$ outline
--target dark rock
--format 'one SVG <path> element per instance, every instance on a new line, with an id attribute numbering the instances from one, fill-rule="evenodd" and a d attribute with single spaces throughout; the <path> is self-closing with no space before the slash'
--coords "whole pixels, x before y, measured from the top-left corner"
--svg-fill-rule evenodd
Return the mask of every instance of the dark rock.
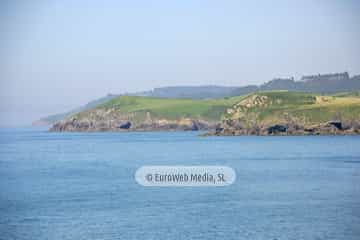
<path id="1" fill-rule="evenodd" d="M 339 130 L 342 130 L 342 122 L 340 121 L 330 121 L 326 123 L 335 127 Z"/>
<path id="2" fill-rule="evenodd" d="M 276 124 L 276 125 L 271 126 L 267 128 L 268 134 L 273 134 L 284 133 L 286 132 L 288 127 L 283 125 Z"/>
<path id="3" fill-rule="evenodd" d="M 304 131 L 307 132 L 311 133 L 315 132 L 316 129 L 314 128 L 304 128 Z"/>
<path id="4" fill-rule="evenodd" d="M 225 129 L 222 127 L 218 127 L 220 126 L 216 127 L 215 131 L 216 133 L 220 133 Z"/>
<path id="5" fill-rule="evenodd" d="M 131 123 L 132 122 L 128 121 L 122 124 L 120 124 L 118 128 L 123 129 L 129 129 L 131 127 Z"/>

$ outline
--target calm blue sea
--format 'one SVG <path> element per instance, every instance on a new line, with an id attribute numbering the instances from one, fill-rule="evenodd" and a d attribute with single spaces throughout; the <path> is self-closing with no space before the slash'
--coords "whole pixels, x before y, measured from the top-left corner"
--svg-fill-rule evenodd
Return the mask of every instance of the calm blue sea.
<path id="1" fill-rule="evenodd" d="M 360 137 L 354 136 L 278 137 L 198 137 L 196 132 L 148 133 L 49 133 L 44 129 L 0 129 L 0 239 L 8 240 L 15 239 L 52 239 L 56 240 L 77 239 L 228 239 L 325 239 L 360 239 Z M 135 170 L 144 165 L 226 165 L 236 170 L 237 178 L 233 185 L 226 187 L 149 188 L 138 185 L 134 179 Z"/>

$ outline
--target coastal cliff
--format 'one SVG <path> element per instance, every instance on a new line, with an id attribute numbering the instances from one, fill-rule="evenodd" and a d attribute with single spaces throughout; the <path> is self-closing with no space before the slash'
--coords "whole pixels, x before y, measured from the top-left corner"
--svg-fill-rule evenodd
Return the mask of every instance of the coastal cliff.
<path id="1" fill-rule="evenodd" d="M 308 93 L 281 91 L 256 92 L 255 93 L 236 97 L 206 100 L 172 99 L 126 96 L 115 98 L 97 107 L 75 114 L 55 123 L 49 130 L 54 131 L 87 132 L 104 131 L 196 131 L 200 130 L 207 131 L 207 135 L 309 135 L 332 134 L 360 134 L 360 96 L 346 93 L 330 96 L 319 95 Z"/>
<path id="2" fill-rule="evenodd" d="M 181 99 L 172 99 L 128 96 L 120 96 L 92 109 L 75 114 L 55 123 L 50 129 L 50 131 L 122 131 L 185 131 L 208 130 L 215 129 L 220 120 L 225 109 L 233 105 L 239 98 L 203 100 Z"/>
<path id="3" fill-rule="evenodd" d="M 208 121 L 188 118 L 182 118 L 177 120 L 165 119 L 149 119 L 142 121 L 136 120 L 136 114 L 132 115 L 127 115 L 112 111 L 93 110 L 95 111 L 89 111 L 87 117 L 76 116 L 68 118 L 56 123 L 50 128 L 50 131 L 87 132 L 110 131 L 191 131 L 215 129 L 216 123 Z M 147 116 L 150 116 L 149 111 Z"/>
<path id="4" fill-rule="evenodd" d="M 360 134 L 360 98 L 344 96 L 346 97 L 325 96 L 303 93 L 293 93 L 285 91 L 275 91 L 252 94 L 247 97 L 226 110 L 222 122 L 215 130 L 207 135 L 305 135 Z"/>

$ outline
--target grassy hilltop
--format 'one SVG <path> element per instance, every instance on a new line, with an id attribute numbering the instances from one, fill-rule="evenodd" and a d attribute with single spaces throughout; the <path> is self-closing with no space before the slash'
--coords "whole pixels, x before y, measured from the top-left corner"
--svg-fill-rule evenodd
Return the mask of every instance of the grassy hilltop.
<path id="1" fill-rule="evenodd" d="M 115 110 L 125 114 L 134 113 L 138 114 L 140 119 L 145 113 L 149 113 L 151 117 L 175 120 L 181 118 L 203 119 L 213 121 L 218 121 L 226 109 L 234 104 L 244 98 L 243 96 L 218 99 L 201 100 L 187 99 L 157 98 L 130 96 L 122 96 L 115 99 L 113 99 L 97 107 L 97 109 L 110 110 Z"/>
<path id="2" fill-rule="evenodd" d="M 360 119 L 360 97 L 344 97 L 328 96 L 313 94 L 292 92 L 280 91 L 276 91 L 272 92 L 265 92 L 252 94 L 235 105 L 233 109 L 236 114 L 225 114 L 231 118 L 236 118 L 238 114 L 242 113 L 249 117 L 246 113 L 255 113 L 259 122 L 268 123 L 275 123 L 283 120 L 287 116 L 302 119 L 308 123 L 314 123 L 328 121 L 334 118 L 344 118 L 344 120 L 356 119 Z"/>
<path id="3" fill-rule="evenodd" d="M 98 109 L 113 110 L 125 113 L 144 113 L 148 112 L 156 118 L 174 119 L 187 118 L 201 119 L 218 121 L 223 117 L 229 117 L 231 115 L 225 113 L 227 109 L 238 103 L 252 104 L 251 100 L 256 98 L 256 96 L 263 96 L 268 99 L 262 104 L 258 104 L 254 103 L 248 111 L 257 114 L 259 121 L 272 122 L 276 122 L 282 119 L 285 114 L 291 115 L 298 118 L 303 118 L 308 122 L 323 122 L 340 116 L 346 119 L 360 119 L 360 97 L 355 93 L 345 93 L 334 95 L 322 95 L 305 93 L 282 91 L 270 91 L 268 92 L 261 92 L 242 96 L 218 99 L 203 100 L 183 99 L 171 99 L 128 96 L 124 96 L 113 99 L 99 106 Z"/>
<path id="4" fill-rule="evenodd" d="M 193 130 L 215 128 L 215 124 L 222 124 L 222 129 L 234 131 L 241 129 L 263 128 L 278 124 L 293 124 L 304 127 L 332 121 L 354 122 L 360 120 L 360 98 L 357 93 L 343 93 L 335 95 L 323 95 L 308 93 L 281 91 L 270 91 L 266 92 L 259 92 L 241 96 L 217 99 L 200 100 L 188 99 L 156 98 L 132 96 L 122 96 L 114 98 L 94 108 L 73 115 L 54 126 L 53 130 L 68 131 L 102 131 L 131 130 Z"/>

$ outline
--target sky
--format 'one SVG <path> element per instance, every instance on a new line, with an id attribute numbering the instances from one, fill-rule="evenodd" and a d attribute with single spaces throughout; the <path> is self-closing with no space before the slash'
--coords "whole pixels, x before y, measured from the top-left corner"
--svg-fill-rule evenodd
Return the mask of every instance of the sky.
<path id="1" fill-rule="evenodd" d="M 4 1 L 0 2 L 0 126 L 12 126 L 29 125 L 33 121 L 46 115 L 64 112 L 110 93 L 121 93 L 148 90 L 156 87 L 180 85 L 215 85 L 238 86 L 263 83 L 277 77 L 292 77 L 299 78 L 303 75 L 349 71 L 350 75 L 360 74 L 360 1 L 352 0 L 254 1 L 250 0 L 236 1 L 201 1 L 197 0 L 157 1 L 146 0 L 142 1 L 82 1 L 62 0 Z"/>

